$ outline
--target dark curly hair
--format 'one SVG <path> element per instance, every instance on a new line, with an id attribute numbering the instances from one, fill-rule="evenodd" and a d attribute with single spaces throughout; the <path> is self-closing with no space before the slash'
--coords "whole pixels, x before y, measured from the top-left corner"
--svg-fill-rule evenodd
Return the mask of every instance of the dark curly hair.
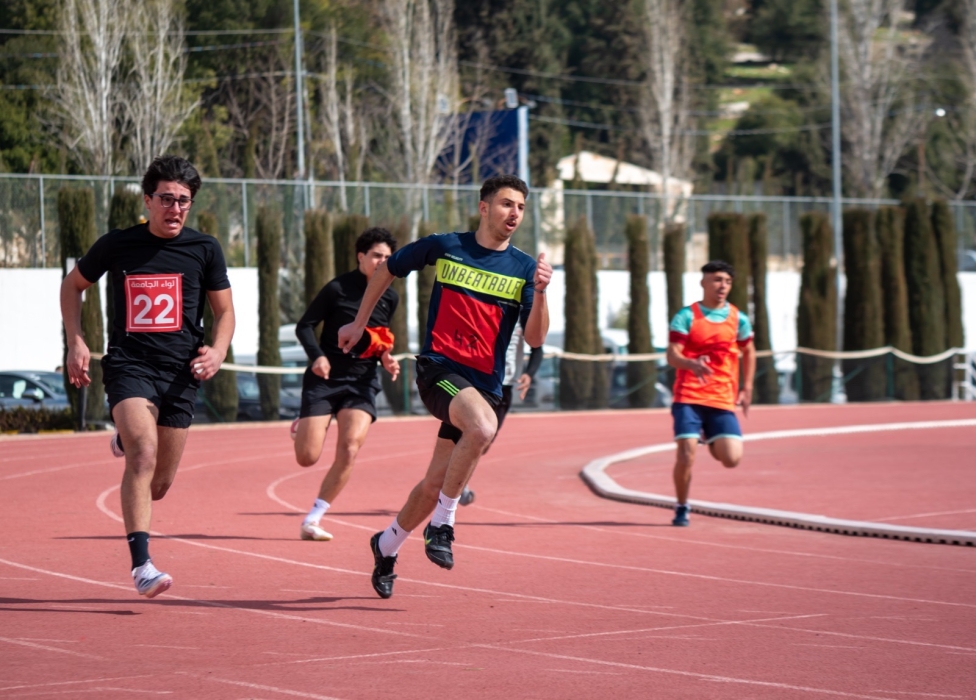
<path id="1" fill-rule="evenodd" d="M 372 227 L 364 231 L 357 239 L 355 245 L 356 254 L 361 253 L 365 254 L 369 252 L 373 246 L 382 243 L 387 244 L 390 248 L 392 253 L 397 247 L 397 243 L 396 239 L 387 229 L 379 227 Z"/>
<path id="2" fill-rule="evenodd" d="M 714 260 L 705 264 L 701 269 L 701 273 L 708 273 L 723 272 L 728 274 L 731 278 L 735 279 L 735 272 L 732 265 L 722 260 Z"/>
<path id="3" fill-rule="evenodd" d="M 491 177 L 484 181 L 480 191 L 480 200 L 487 202 L 500 190 L 504 188 L 510 188 L 522 193 L 523 197 L 527 199 L 529 191 L 526 183 L 515 175 L 502 175 Z"/>
<path id="4" fill-rule="evenodd" d="M 145 195 L 151 195 L 155 193 L 160 182 L 174 182 L 184 185 L 190 190 L 191 198 L 195 196 L 202 184 L 201 178 L 197 170 L 190 162 L 183 158 L 171 155 L 157 156 L 149 166 L 142 180 L 142 188 Z"/>

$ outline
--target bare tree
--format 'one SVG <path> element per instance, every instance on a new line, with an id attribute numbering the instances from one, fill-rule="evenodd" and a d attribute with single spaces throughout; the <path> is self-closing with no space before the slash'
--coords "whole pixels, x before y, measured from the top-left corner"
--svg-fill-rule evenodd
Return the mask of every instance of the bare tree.
<path id="1" fill-rule="evenodd" d="M 960 33 L 962 61 L 962 72 L 961 77 L 966 90 L 964 102 L 948 112 L 947 116 L 951 125 L 949 132 L 956 140 L 958 144 L 956 154 L 963 173 L 958 189 L 953 193 L 955 199 L 962 199 L 969 190 L 976 167 L 976 0 L 961 0 L 960 5 L 963 12 L 963 25 Z"/>
<path id="2" fill-rule="evenodd" d="M 124 0 L 63 0 L 59 19 L 60 41 L 55 93 L 51 95 L 62 136 L 69 148 L 77 153 L 84 167 L 93 174 L 110 175 L 116 172 L 115 154 L 118 138 L 115 127 L 120 116 L 124 96 L 120 66 L 123 60 L 125 37 L 130 25 L 129 20 L 131 3 Z"/>
<path id="3" fill-rule="evenodd" d="M 643 97 L 644 107 L 641 113 L 644 135 L 652 154 L 652 162 L 661 175 L 664 219 L 669 222 L 677 211 L 677 206 L 669 207 L 669 183 L 672 178 L 683 178 L 688 174 L 694 154 L 694 148 L 691 133 L 688 37 L 685 28 L 684 3 L 680 0 L 644 0 L 647 49 L 645 56 L 647 79 Z"/>
<path id="4" fill-rule="evenodd" d="M 380 9 L 380 17 L 388 38 L 391 63 L 391 87 L 388 97 L 398 127 L 404 179 L 411 184 L 424 185 L 429 182 L 438 157 L 448 142 L 456 122 L 458 82 L 457 41 L 453 19 L 454 0 L 383 0 Z M 419 189 L 411 188 L 408 192 L 408 208 L 411 218 L 411 239 L 415 238 L 421 215 L 419 208 Z"/>
<path id="5" fill-rule="evenodd" d="M 900 39 L 897 24 L 903 2 L 899 0 L 844 0 L 841 4 L 841 14 L 838 30 L 839 57 L 843 76 L 841 90 L 842 132 L 847 145 L 845 163 L 850 178 L 848 182 L 859 196 L 878 197 L 883 194 L 887 178 L 893 171 L 908 145 L 922 133 L 928 116 L 916 105 L 916 92 L 911 85 L 922 64 L 922 47 Z"/>
<path id="6" fill-rule="evenodd" d="M 187 61 L 184 38 L 184 23 L 174 0 L 142 0 L 132 4 L 132 25 L 143 31 L 130 33 L 128 44 L 132 67 L 125 110 L 127 123 L 129 154 L 135 172 L 142 172 L 156 156 L 164 153 L 169 147 L 185 121 L 197 106 L 199 102 L 188 94 L 183 81 Z"/>

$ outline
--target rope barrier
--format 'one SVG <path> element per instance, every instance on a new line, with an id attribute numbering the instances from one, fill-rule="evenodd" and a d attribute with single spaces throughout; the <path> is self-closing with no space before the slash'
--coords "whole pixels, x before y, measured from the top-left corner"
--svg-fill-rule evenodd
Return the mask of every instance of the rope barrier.
<path id="1" fill-rule="evenodd" d="M 918 356 L 904 352 L 892 346 L 885 346 L 879 348 L 857 351 L 830 351 L 800 347 L 794 349 L 775 351 L 771 350 L 757 351 L 756 357 L 767 357 L 794 354 L 798 354 L 829 359 L 866 359 L 891 354 L 900 359 L 917 364 L 933 364 L 947 360 L 958 354 L 967 354 L 963 348 L 952 348 L 933 356 Z M 605 361 L 628 362 L 642 362 L 666 359 L 666 352 L 633 354 L 585 354 L 555 350 L 544 353 L 544 358 L 557 358 L 568 360 L 600 362 Z M 290 367 L 277 367 L 224 363 L 220 368 L 234 371 L 285 375 L 303 373 L 306 368 L 302 366 Z M 402 361 L 416 358 L 415 353 L 400 353 L 392 357 L 398 361 Z M 103 353 L 92 353 L 91 358 L 96 360 L 102 357 Z"/>

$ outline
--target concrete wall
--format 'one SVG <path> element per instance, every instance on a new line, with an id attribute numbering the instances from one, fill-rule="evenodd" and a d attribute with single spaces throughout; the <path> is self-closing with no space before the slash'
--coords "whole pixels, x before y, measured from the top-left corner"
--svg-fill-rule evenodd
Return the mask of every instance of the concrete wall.
<path id="1" fill-rule="evenodd" d="M 51 370 L 61 364 L 62 344 L 59 296 L 61 273 L 59 269 L 0 269 L 0 369 L 22 369 Z M 792 272 L 770 272 L 767 281 L 769 314 L 773 349 L 786 349 L 796 346 L 795 321 L 800 279 L 799 274 Z M 258 337 L 257 322 L 257 273 L 255 268 L 233 268 L 229 270 L 237 315 L 237 329 L 233 345 L 238 356 L 256 355 Z M 598 273 L 600 325 L 606 329 L 629 298 L 629 274 L 625 271 L 602 271 Z M 654 345 L 662 348 L 667 343 L 667 325 L 665 279 L 661 271 L 649 274 L 651 293 L 651 319 Z M 976 351 L 976 273 L 958 273 L 963 292 L 963 309 L 967 349 Z M 556 270 L 548 295 L 552 332 L 564 332 L 564 272 Z M 684 280 L 685 303 L 690 303 L 700 298 L 699 273 L 686 273 Z M 409 284 L 411 289 L 408 311 L 412 338 L 416 337 L 416 298 L 413 284 Z"/>

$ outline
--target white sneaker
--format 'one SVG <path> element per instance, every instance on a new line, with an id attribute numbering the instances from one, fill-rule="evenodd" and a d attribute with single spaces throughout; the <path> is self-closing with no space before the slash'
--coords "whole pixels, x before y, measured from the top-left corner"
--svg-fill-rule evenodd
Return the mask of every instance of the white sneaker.
<path id="1" fill-rule="evenodd" d="M 329 541 L 334 538 L 330 533 L 321 528 L 317 523 L 307 523 L 303 522 L 301 529 L 301 540 Z"/>
<path id="2" fill-rule="evenodd" d="M 160 572 L 156 569 L 150 560 L 141 566 L 132 570 L 132 576 L 134 580 L 136 589 L 139 594 L 148 598 L 152 598 L 166 591 L 171 587 L 173 580 L 170 575 Z"/>
<path id="3" fill-rule="evenodd" d="M 121 442 L 119 433 L 116 431 L 113 436 L 110 442 L 110 447 L 112 455 L 117 458 L 121 458 L 124 457 L 124 451 Z"/>
<path id="4" fill-rule="evenodd" d="M 296 439 L 298 426 L 300 418 L 296 418 L 291 424 L 290 429 L 290 436 L 293 441 Z"/>

